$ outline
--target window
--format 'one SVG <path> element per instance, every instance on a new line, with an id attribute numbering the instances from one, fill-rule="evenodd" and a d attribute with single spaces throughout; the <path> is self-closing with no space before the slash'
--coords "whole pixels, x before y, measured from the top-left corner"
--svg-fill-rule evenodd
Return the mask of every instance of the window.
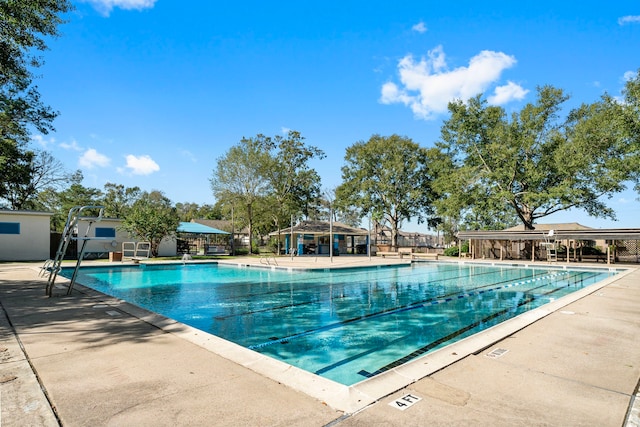
<path id="1" fill-rule="evenodd" d="M 95 237 L 110 238 L 115 238 L 116 234 L 116 232 L 115 228 L 100 227 L 96 227 L 95 232 Z"/>
<path id="2" fill-rule="evenodd" d="M 0 222 L 0 234 L 20 234 L 20 223 L 16 222 Z"/>

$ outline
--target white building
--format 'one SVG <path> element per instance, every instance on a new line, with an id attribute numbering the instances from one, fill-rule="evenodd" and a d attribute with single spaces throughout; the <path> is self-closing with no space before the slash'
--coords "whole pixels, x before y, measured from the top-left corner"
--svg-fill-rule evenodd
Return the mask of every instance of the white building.
<path id="1" fill-rule="evenodd" d="M 0 210 L 0 260 L 5 261 L 26 261 L 45 260 L 49 258 L 50 250 L 50 219 L 53 214 L 48 212 L 18 211 Z"/>

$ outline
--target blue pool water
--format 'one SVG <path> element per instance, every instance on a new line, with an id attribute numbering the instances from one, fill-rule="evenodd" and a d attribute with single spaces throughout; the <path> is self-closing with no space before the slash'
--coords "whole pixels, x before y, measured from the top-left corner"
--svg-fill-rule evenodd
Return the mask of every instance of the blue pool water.
<path id="1" fill-rule="evenodd" d="M 84 267 L 80 269 L 77 282 L 259 352 L 346 385 L 351 385 L 494 325 L 615 274 L 610 271 L 585 270 L 575 271 L 547 268 L 529 268 L 428 262 L 407 266 L 341 269 L 322 271 L 295 271 L 236 267 L 213 264 L 186 264 L 109 267 Z M 73 271 L 63 269 L 62 275 L 69 278 Z"/>

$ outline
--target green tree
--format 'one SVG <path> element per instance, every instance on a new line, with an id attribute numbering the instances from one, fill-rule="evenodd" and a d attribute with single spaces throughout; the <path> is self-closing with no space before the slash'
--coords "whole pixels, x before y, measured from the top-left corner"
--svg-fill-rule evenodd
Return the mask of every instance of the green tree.
<path id="1" fill-rule="evenodd" d="M 219 158 L 210 181 L 214 197 L 219 201 L 225 204 L 234 206 L 242 209 L 248 227 L 250 239 L 253 244 L 254 230 L 254 209 L 258 201 L 269 193 L 271 184 L 268 178 L 268 170 L 274 164 L 269 152 L 272 147 L 272 141 L 263 135 L 258 135 L 254 138 L 244 138 L 236 145 L 230 148 L 225 155 Z"/>
<path id="2" fill-rule="evenodd" d="M 301 214 L 308 217 L 311 205 L 316 204 L 320 197 L 320 178 L 316 171 L 309 166 L 309 162 L 314 158 L 321 159 L 325 157 L 324 152 L 316 147 L 304 143 L 305 139 L 299 132 L 291 130 L 285 137 L 277 136 L 272 139 L 267 137 L 264 142 L 271 148 L 271 164 L 265 169 L 266 177 L 270 183 L 267 205 L 269 206 L 270 224 L 277 230 L 282 229 L 284 224 L 289 224 L 291 215 Z"/>
<path id="3" fill-rule="evenodd" d="M 38 194 L 46 189 L 54 191 L 61 191 L 70 185 L 82 181 L 82 172 L 78 170 L 72 173 L 67 171 L 59 160 L 55 159 L 51 154 L 45 151 L 26 152 L 21 161 L 14 159 L 14 163 L 9 168 L 22 177 L 0 181 L 0 193 L 7 202 L 10 208 L 15 210 L 26 209 L 38 209 Z"/>
<path id="4" fill-rule="evenodd" d="M 138 186 L 130 187 L 126 187 L 122 184 L 106 183 L 104 186 L 105 195 L 102 204 L 104 207 L 104 216 L 114 218 L 125 218 L 131 209 L 133 204 L 141 195 L 141 190 Z"/>
<path id="5" fill-rule="evenodd" d="M 408 138 L 395 135 L 387 137 L 374 135 L 366 142 L 360 141 L 347 148 L 345 157 L 346 165 L 342 167 L 342 175 L 343 183 L 336 189 L 336 202 L 339 207 L 352 206 L 359 208 L 364 216 L 371 213 L 374 220 L 380 223 L 388 223 L 392 231 L 392 247 L 397 248 L 398 231 L 403 221 L 415 218 L 420 224 L 432 213 L 431 177 L 428 168 L 428 151 Z"/>
<path id="6" fill-rule="evenodd" d="M 102 204 L 103 194 L 99 189 L 95 188 L 84 187 L 80 184 L 81 178 L 64 190 L 58 191 L 52 188 L 48 188 L 39 193 L 38 198 L 38 203 L 43 209 L 54 213 L 51 219 L 51 224 L 52 230 L 58 231 L 62 231 L 65 225 L 67 218 L 70 209 L 76 206 L 94 206 Z M 86 215 L 97 215 L 99 212 L 82 211 Z"/>
<path id="7" fill-rule="evenodd" d="M 223 220 L 223 213 L 219 206 L 207 204 L 203 204 L 198 208 L 197 213 L 197 218 L 201 219 L 216 220 Z"/>
<path id="8" fill-rule="evenodd" d="M 15 1 L 0 1 L 0 175 L 5 185 L 0 185 L 0 198 L 4 198 L 14 185 L 24 188 L 28 186 L 31 175 L 30 168 L 36 155 L 25 148 L 33 130 L 46 134 L 53 129 L 52 123 L 57 113 L 42 103 L 37 87 L 32 85 L 33 74 L 32 69 L 42 66 L 42 61 L 36 52 L 46 50 L 46 39 L 58 36 L 58 25 L 63 22 L 60 15 L 72 9 L 71 1 L 63 0 Z"/>
<path id="9" fill-rule="evenodd" d="M 197 203 L 192 203 L 186 202 L 188 203 L 176 203 L 175 207 L 179 217 L 181 221 L 188 222 L 195 218 L 198 218 L 198 214 L 199 206 Z"/>
<path id="10" fill-rule="evenodd" d="M 157 257 L 159 246 L 163 238 L 175 235 L 179 222 L 179 218 L 176 210 L 172 205 L 171 201 L 160 191 L 153 191 L 149 192 L 143 192 L 140 196 L 133 204 L 130 210 L 126 214 L 122 223 L 122 228 L 137 238 L 145 241 L 149 241 L 151 245 L 151 253 L 152 257 Z"/>
<path id="11" fill-rule="evenodd" d="M 176 208 L 181 221 L 189 222 L 193 219 L 201 219 L 218 220 L 222 219 L 222 212 L 219 206 L 207 205 L 209 204 L 199 205 L 196 203 L 190 203 L 176 203 Z"/>
<path id="12" fill-rule="evenodd" d="M 623 100 L 621 104 L 623 111 L 621 119 L 625 128 L 630 150 L 640 151 L 640 68 L 626 83 L 623 92 Z M 633 178 L 636 182 L 635 188 L 637 192 L 640 192 L 640 163 L 638 157 L 635 157 L 636 163 L 630 167 L 635 173 Z"/>
<path id="13" fill-rule="evenodd" d="M 579 207 L 594 216 L 615 218 L 615 214 L 601 199 L 625 188 L 624 182 L 632 177 L 632 158 L 638 155 L 629 148 L 621 122 L 622 106 L 610 97 L 604 96 L 599 102 L 583 105 L 569 112 L 565 119 L 561 119 L 559 114 L 563 104 L 568 98 L 560 89 L 547 86 L 538 89 L 536 102 L 525 105 L 521 111 L 513 113 L 510 119 L 501 107 L 489 106 L 480 95 L 466 102 L 457 101 L 449 104 L 450 118 L 444 122 L 441 132 L 443 140 L 437 144 L 443 156 L 449 158 L 450 168 L 444 173 L 445 168 L 440 168 L 435 186 L 440 194 L 439 212 L 442 216 L 459 217 L 466 215 L 486 225 L 490 218 L 502 215 L 501 221 L 511 222 L 508 212 L 514 215 L 530 230 L 537 219 L 562 210 Z"/>

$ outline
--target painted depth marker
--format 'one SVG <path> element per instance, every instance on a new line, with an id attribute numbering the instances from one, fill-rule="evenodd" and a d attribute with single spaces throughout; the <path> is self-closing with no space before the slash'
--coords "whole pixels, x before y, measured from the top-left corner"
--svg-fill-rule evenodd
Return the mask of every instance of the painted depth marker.
<path id="1" fill-rule="evenodd" d="M 403 411 L 407 409 L 414 404 L 421 400 L 421 398 L 412 394 L 408 394 L 396 400 L 389 403 L 389 405 L 395 408 Z"/>

